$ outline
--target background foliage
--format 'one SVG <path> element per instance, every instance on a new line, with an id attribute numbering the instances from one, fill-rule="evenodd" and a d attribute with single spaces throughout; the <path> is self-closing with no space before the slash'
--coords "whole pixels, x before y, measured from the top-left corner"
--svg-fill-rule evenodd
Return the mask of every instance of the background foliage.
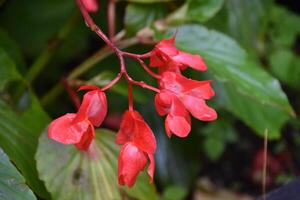
<path id="1" fill-rule="evenodd" d="M 300 110 L 300 29 L 299 2 L 293 1 L 254 0 L 249 1 L 233 0 L 159 0 L 117 0 L 116 23 L 117 30 L 125 32 L 125 36 L 117 42 L 118 46 L 131 52 L 141 53 L 150 50 L 157 40 L 176 34 L 176 44 L 179 49 L 202 55 L 208 66 L 208 71 L 204 73 L 187 70 L 185 75 L 198 79 L 212 79 L 216 95 L 210 104 L 217 110 L 219 117 L 217 121 L 209 123 L 193 122 L 193 131 L 184 141 L 177 138 L 168 139 L 165 135 L 162 119 L 154 112 L 153 93 L 139 88 L 133 88 L 137 106 L 151 126 L 157 137 L 158 143 L 155 185 L 149 185 L 146 177 L 142 175 L 134 189 L 122 188 L 117 185 L 116 174 L 118 146 L 113 142 L 114 133 L 104 129 L 98 130 L 96 144 L 103 158 L 99 161 L 90 160 L 70 146 L 63 146 L 48 140 L 43 133 L 50 119 L 75 110 L 61 83 L 62 78 L 67 79 L 71 86 L 75 88 L 84 83 L 104 85 L 116 75 L 119 69 L 116 57 L 105 47 L 103 42 L 87 29 L 73 0 L 33 0 L 29 2 L 25 0 L 1 0 L 0 5 L 0 199 L 75 199 L 72 195 L 76 194 L 77 199 L 119 199 L 123 198 L 176 200 L 197 198 L 206 187 L 203 188 L 203 176 L 218 188 L 226 188 L 231 191 L 247 193 L 252 196 L 260 195 L 260 175 L 262 167 L 254 163 L 261 163 L 259 153 L 261 149 L 264 132 L 268 130 L 269 147 L 269 172 L 267 185 L 269 190 L 287 182 L 299 174 L 300 164 L 299 150 L 300 142 L 300 122 L 298 117 Z M 116 130 L 119 125 L 115 122 L 127 106 L 127 87 L 123 80 L 108 92 L 110 113 L 109 117 L 113 122 L 104 123 L 105 128 Z M 148 77 L 138 65 L 131 60 L 127 60 L 130 76 L 154 85 L 155 81 Z M 100 2 L 100 11 L 94 15 L 96 21 L 107 33 L 106 4 L 104 0 Z M 209 188 L 215 195 L 217 190 Z"/>

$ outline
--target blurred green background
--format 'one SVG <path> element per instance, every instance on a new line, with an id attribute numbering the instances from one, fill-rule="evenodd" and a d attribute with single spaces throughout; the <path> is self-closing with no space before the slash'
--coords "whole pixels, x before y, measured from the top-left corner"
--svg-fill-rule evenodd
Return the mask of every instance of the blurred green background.
<path id="1" fill-rule="evenodd" d="M 165 134 L 163 120 L 155 111 L 153 103 L 154 93 L 134 86 L 135 106 L 143 115 L 156 135 L 157 141 L 155 184 L 150 185 L 146 176 L 142 175 L 133 189 L 118 186 L 116 176 L 118 147 L 114 142 L 114 133 L 105 129 L 118 130 L 120 117 L 127 107 L 127 83 L 123 80 L 108 91 L 109 114 L 102 128 L 97 131 L 97 143 L 99 150 L 103 155 L 98 162 L 91 161 L 73 147 L 60 145 L 47 139 L 45 130 L 50 120 L 68 112 L 77 112 L 68 94 L 69 88 L 76 90 L 81 84 L 92 84 L 103 86 L 115 77 L 119 71 L 119 64 L 117 59 L 94 33 L 87 28 L 73 0 L 0 0 L 0 199 L 137 199 L 146 200 L 159 199 L 163 200 L 198 199 L 239 199 L 243 196 L 250 199 L 254 199 L 262 194 L 261 190 L 263 169 L 263 149 L 264 133 L 268 132 L 268 160 L 266 180 L 267 192 L 284 185 L 298 176 L 300 171 L 300 121 L 298 117 L 300 109 L 300 3 L 296 0 L 185 0 L 116 0 L 116 28 L 120 37 L 116 45 L 129 52 L 144 53 L 152 49 L 155 42 L 176 33 L 176 45 L 179 49 L 202 56 L 208 65 L 208 72 L 202 73 L 187 69 L 183 74 L 198 80 L 212 79 L 216 95 L 208 104 L 217 110 L 219 118 L 214 122 L 204 123 L 193 119 L 191 134 L 185 140 L 174 137 L 170 139 Z M 126 59 L 128 73 L 136 80 L 142 80 L 152 85 L 157 84 L 134 60 Z M 92 15 L 99 26 L 107 34 L 107 0 L 100 0 L 100 11 Z M 68 83 L 68 88 L 62 84 L 62 79 Z"/>

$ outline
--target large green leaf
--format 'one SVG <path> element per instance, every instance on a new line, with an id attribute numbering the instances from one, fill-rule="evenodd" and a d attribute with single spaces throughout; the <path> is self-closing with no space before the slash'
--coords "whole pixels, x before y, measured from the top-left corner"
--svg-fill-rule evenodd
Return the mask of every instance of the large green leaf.
<path id="1" fill-rule="evenodd" d="M 174 12 L 168 17 L 167 21 L 172 24 L 177 23 L 183 23 L 189 21 L 199 22 L 201 23 L 205 22 L 213 17 L 222 7 L 224 3 L 224 0 L 187 0 L 185 4 L 182 5 L 179 9 Z"/>
<path id="2" fill-rule="evenodd" d="M 278 138 L 280 135 L 280 128 L 285 122 L 289 115 L 294 115 L 293 111 L 284 92 L 282 90 L 278 81 L 267 73 L 251 60 L 245 51 L 234 41 L 230 38 L 222 34 L 215 31 L 211 31 L 200 25 L 186 25 L 169 30 L 168 36 L 178 30 L 176 39 L 176 43 L 179 48 L 188 52 L 199 54 L 203 57 L 208 65 L 210 72 L 214 75 L 216 80 L 220 81 L 224 87 L 216 96 L 220 99 L 222 104 L 252 128 L 259 134 L 263 134 L 264 130 L 269 129 L 269 138 Z"/>
<path id="3" fill-rule="evenodd" d="M 16 42 L 11 38 L 7 32 L 0 28 L 0 48 L 1 48 L 13 59 L 16 64 L 18 69 L 24 71 L 25 69 L 25 62 L 21 52 L 21 50 Z"/>
<path id="4" fill-rule="evenodd" d="M 20 80 L 21 78 L 21 77 L 16 69 L 15 64 L 13 61 L 4 50 L 0 47 L 0 92 L 3 90 L 7 83 L 11 81 Z"/>
<path id="5" fill-rule="evenodd" d="M 32 189 L 41 196 L 45 197 L 47 194 L 42 182 L 38 178 L 34 156 L 37 146 L 37 141 L 40 133 L 48 121 L 48 117 L 43 111 L 35 97 L 30 92 L 26 92 L 20 104 L 23 108 L 22 112 L 11 105 L 2 100 L 0 95 L 0 145 L 10 158 L 16 165 L 26 179 L 27 182 Z M 14 63 L 3 50 L 0 50 L 0 92 L 3 92 L 3 88 L 7 85 L 8 82 L 18 80 L 22 81 L 22 77 L 18 73 L 15 68 L 15 64 Z M 9 94 L 3 95 L 3 96 L 9 99 Z"/>
<path id="6" fill-rule="evenodd" d="M 25 183 L 25 180 L 15 167 L 9 160 L 9 159 L 0 147 L 0 198 L 3 200 L 34 200 L 36 199 L 33 193 L 28 187 Z"/>
<path id="7" fill-rule="evenodd" d="M 227 16 L 228 16 L 227 23 L 227 27 L 229 35 L 236 39 L 239 43 L 243 45 L 243 47 L 249 50 L 261 50 L 263 37 L 266 30 L 266 25 L 268 24 L 270 9 L 272 4 L 272 0 L 263 0 L 265 1 L 257 0 L 246 1 L 234 0 L 226 0 Z"/>
<path id="8" fill-rule="evenodd" d="M 96 130 L 96 139 L 93 145 L 94 150 L 93 150 L 91 155 L 79 151 L 72 145 L 64 145 L 49 139 L 46 133 L 42 135 L 39 141 L 39 145 L 36 157 L 40 177 L 45 181 L 47 189 L 51 192 L 52 198 L 58 200 L 62 199 L 66 200 L 69 199 L 76 200 L 74 199 L 116 200 L 121 199 L 124 194 L 123 188 L 131 196 L 143 200 L 148 200 L 157 199 L 155 187 L 148 182 L 149 180 L 145 174 L 140 176 L 134 187 L 130 189 L 118 186 L 117 173 L 117 157 L 119 150 L 119 146 L 114 143 L 114 133 L 103 129 Z"/>
<path id="9" fill-rule="evenodd" d="M 300 57 L 295 54 L 291 50 L 283 48 L 279 48 L 279 49 L 275 51 L 271 54 L 269 59 L 270 61 L 270 69 L 271 71 L 278 79 L 292 87 L 296 89 L 299 89 L 300 83 Z"/>
<path id="10" fill-rule="evenodd" d="M 40 53 L 41 50 L 47 45 L 48 41 L 61 27 L 67 19 L 75 9 L 75 2 L 71 0 L 45 0 L 41 1 L 37 0 L 32 0 L 30 3 L 26 0 L 12 0 L 8 1 L 2 9 L 0 15 L 0 23 L 20 45 L 23 51 L 28 55 L 33 56 Z"/>

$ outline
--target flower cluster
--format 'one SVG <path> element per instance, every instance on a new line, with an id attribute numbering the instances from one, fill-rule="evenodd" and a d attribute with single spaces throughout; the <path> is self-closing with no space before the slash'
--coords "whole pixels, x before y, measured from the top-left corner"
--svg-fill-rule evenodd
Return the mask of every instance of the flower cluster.
<path id="1" fill-rule="evenodd" d="M 104 34 L 99 27 L 95 25 L 88 13 L 92 11 L 89 3 L 96 2 L 92 0 L 77 0 L 78 5 L 86 21 L 87 25 L 101 37 L 116 54 L 120 62 L 120 72 L 116 78 L 106 85 L 101 88 L 94 86 L 83 86 L 78 90 L 89 90 L 85 94 L 77 113 L 69 113 L 52 121 L 48 129 L 48 137 L 56 141 L 65 144 L 74 144 L 79 150 L 89 152 L 93 146 L 91 145 L 95 135 L 94 127 L 99 127 L 103 121 L 107 113 L 107 102 L 105 91 L 114 85 L 123 76 L 128 84 L 128 94 L 129 108 L 123 115 L 119 131 L 116 135 L 116 143 L 122 145 L 118 159 L 118 176 L 119 184 L 124 185 L 133 186 L 140 171 L 144 170 L 148 164 L 147 172 L 150 178 L 150 182 L 153 182 L 155 163 L 154 155 L 156 150 L 156 139 L 152 131 L 143 118 L 133 107 L 132 85 L 136 85 L 156 92 L 155 99 L 155 106 L 157 111 L 160 116 L 166 116 L 165 123 L 166 132 L 169 137 L 173 134 L 179 137 L 185 137 L 191 132 L 191 115 L 196 118 L 203 121 L 211 121 L 217 119 L 217 114 L 215 110 L 206 105 L 206 101 L 214 96 L 214 92 L 210 85 L 211 81 L 199 81 L 186 78 L 180 72 L 188 67 L 204 72 L 207 68 L 202 58 L 198 55 L 194 55 L 178 50 L 174 44 L 175 37 L 163 40 L 158 43 L 151 52 L 141 55 L 124 52 L 118 49 Z M 133 80 L 127 73 L 124 59 L 125 55 L 138 61 L 144 69 L 158 81 L 158 88 L 148 85 L 142 81 L 141 82 Z M 157 74 L 150 70 L 142 59 L 149 58 L 149 66 L 157 68 Z"/>

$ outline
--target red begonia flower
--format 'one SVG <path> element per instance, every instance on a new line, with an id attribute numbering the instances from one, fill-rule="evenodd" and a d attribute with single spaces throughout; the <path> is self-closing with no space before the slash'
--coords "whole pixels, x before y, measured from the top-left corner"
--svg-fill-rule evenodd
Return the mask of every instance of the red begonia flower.
<path id="1" fill-rule="evenodd" d="M 150 182 L 153 182 L 153 178 L 155 165 L 154 154 L 156 150 L 156 142 L 155 137 L 152 131 L 138 112 L 134 111 L 126 111 L 123 116 L 120 128 L 116 136 L 116 143 L 123 145 L 123 146 L 120 152 L 118 169 L 119 173 L 119 183 L 122 185 L 126 184 L 130 187 L 134 185 L 138 173 L 144 169 L 149 158 L 150 162 L 148 168 L 148 174 L 150 177 Z"/>
<path id="2" fill-rule="evenodd" d="M 206 105 L 205 100 L 209 99 L 215 95 L 214 91 L 210 85 L 211 81 L 198 81 L 189 79 L 185 77 L 180 74 L 171 72 L 166 72 L 162 74 L 162 78 L 159 83 L 160 88 L 166 90 L 170 91 L 177 96 L 184 105 L 187 110 L 196 118 L 203 121 L 211 121 L 217 119 L 217 114 L 215 110 Z"/>
<path id="3" fill-rule="evenodd" d="M 88 12 L 97 12 L 98 10 L 98 6 L 99 8 L 97 0 L 82 0 L 82 2 L 84 6 Z"/>
<path id="4" fill-rule="evenodd" d="M 189 133 L 191 129 L 191 121 L 190 116 L 185 107 L 178 97 L 174 94 L 171 92 L 166 90 L 162 90 L 161 92 L 156 94 L 155 99 L 155 104 L 157 112 L 162 116 L 167 115 L 165 122 L 165 126 L 166 132 L 169 137 L 173 134 L 174 134 L 180 137 L 186 137 Z"/>
<path id="5" fill-rule="evenodd" d="M 68 113 L 68 114 L 62 116 L 52 121 L 48 128 L 48 137 L 58 142 L 65 144 L 75 144 L 79 150 L 87 150 L 94 137 L 94 129 L 92 124 L 87 120 L 80 121 L 74 123 L 74 119 L 76 118 L 76 114 L 72 113 Z"/>
<path id="6" fill-rule="evenodd" d="M 196 70 L 203 71 L 205 71 L 207 68 L 203 60 L 199 55 L 195 55 L 183 52 L 183 51 L 178 50 L 174 44 L 175 40 L 175 37 L 171 37 L 173 38 L 163 40 L 158 43 L 154 48 L 150 57 L 150 66 L 153 67 L 158 67 L 159 71 L 160 74 L 166 71 L 170 71 L 180 73 L 180 70 L 184 70 L 188 67 L 190 67 Z"/>
<path id="7" fill-rule="evenodd" d="M 63 116 L 51 122 L 48 129 L 48 137 L 58 142 L 65 144 L 74 144 L 80 150 L 87 151 L 89 147 L 95 136 L 94 130 L 94 126 L 100 126 L 104 119 L 106 115 L 107 111 L 107 102 L 106 98 L 105 93 L 101 91 L 98 87 L 94 86 L 83 86 L 78 90 L 91 90 L 86 93 L 83 98 L 83 101 L 77 113 L 70 113 Z"/>
<path id="8" fill-rule="evenodd" d="M 76 121 L 80 121 L 86 118 L 95 126 L 98 128 L 103 121 L 107 113 L 107 101 L 105 93 L 103 92 L 98 88 L 94 86 L 83 86 L 78 89 L 80 90 L 91 90 L 84 95 L 82 103 L 77 113 Z"/>

